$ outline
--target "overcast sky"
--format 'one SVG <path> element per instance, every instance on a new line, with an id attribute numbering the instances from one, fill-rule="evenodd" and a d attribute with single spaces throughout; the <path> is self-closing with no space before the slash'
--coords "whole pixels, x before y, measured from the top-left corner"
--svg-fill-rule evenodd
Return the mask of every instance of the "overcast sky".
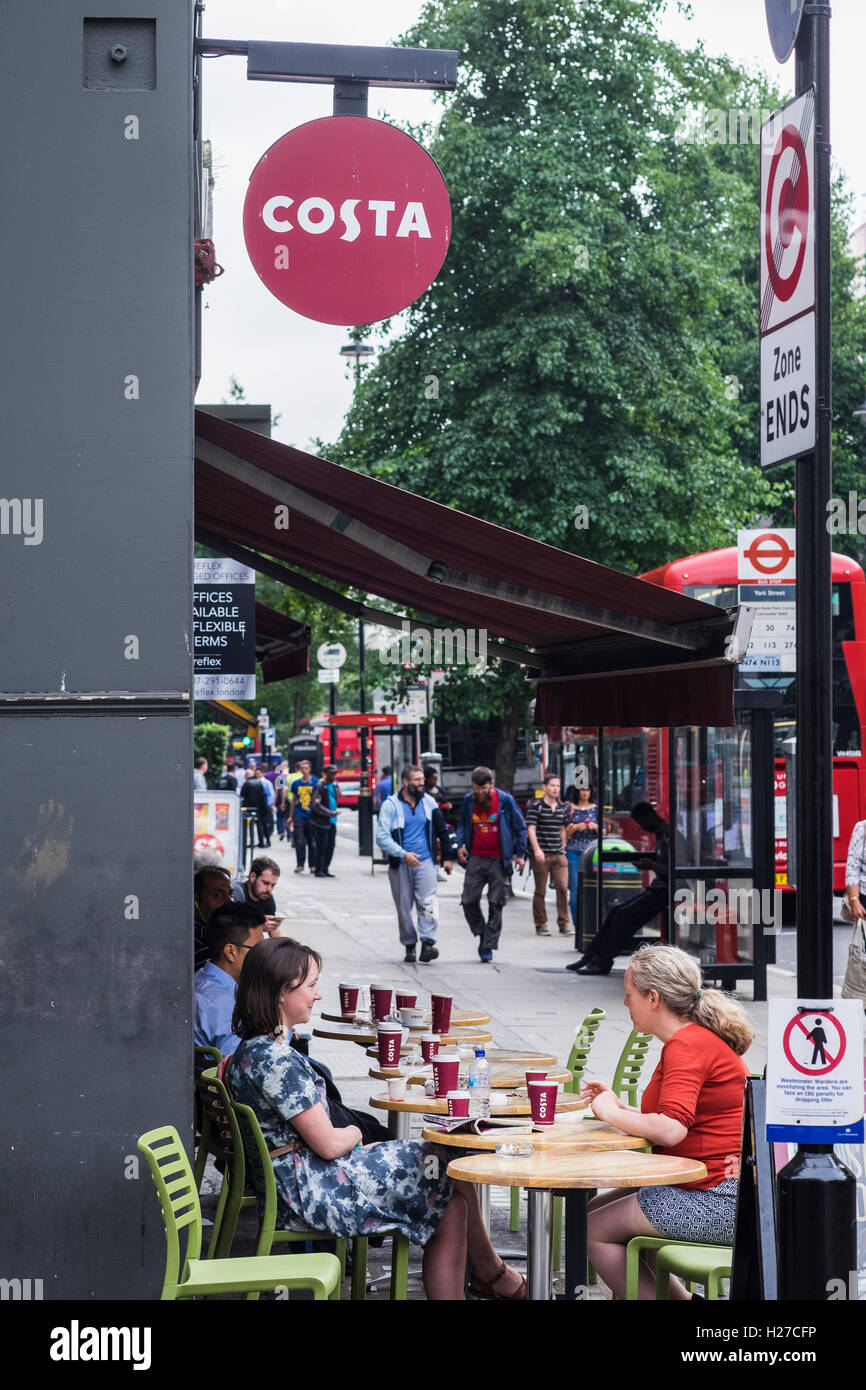
<path id="1" fill-rule="evenodd" d="M 226 275 L 205 290 L 203 377 L 197 396 L 199 405 L 223 400 L 232 374 L 242 383 L 249 401 L 267 402 L 282 416 L 274 437 L 306 449 L 314 437 L 336 438 L 352 392 L 339 352 L 347 331 L 301 318 L 269 294 L 249 263 L 242 237 L 242 206 L 249 174 L 266 148 L 289 128 L 331 113 L 332 95 L 330 87 L 246 81 L 243 58 L 207 59 L 204 66 L 204 136 L 212 141 L 215 167 L 214 241 Z M 376 44 L 392 44 L 422 10 L 418 0 L 283 0 L 206 0 L 205 37 Z M 833 77 L 831 131 L 834 157 L 847 175 L 854 196 L 858 223 L 866 220 L 866 149 L 863 93 L 866 56 L 866 0 L 835 0 L 831 24 Z M 683 17 L 672 2 L 663 28 L 666 35 L 688 47 L 701 41 L 711 53 L 726 52 L 740 64 L 762 67 L 785 92 L 793 93 L 793 58 L 781 70 L 773 57 L 766 28 L 763 0 L 691 0 L 692 20 Z M 427 119 L 436 110 L 431 94 L 372 89 L 369 114 L 394 121 Z"/>

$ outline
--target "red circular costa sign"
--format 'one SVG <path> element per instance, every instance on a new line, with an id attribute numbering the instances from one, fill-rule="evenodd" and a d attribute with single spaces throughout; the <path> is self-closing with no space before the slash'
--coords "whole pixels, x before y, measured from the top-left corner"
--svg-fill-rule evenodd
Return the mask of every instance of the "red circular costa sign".
<path id="1" fill-rule="evenodd" d="M 253 266 L 268 289 L 285 305 L 313 320 L 346 326 L 379 321 L 405 309 L 429 287 L 445 260 L 451 233 L 451 211 L 446 185 L 437 164 L 417 142 L 397 128 L 371 118 L 338 115 L 309 122 L 284 135 L 262 156 L 251 176 L 243 211 L 245 241 Z"/>

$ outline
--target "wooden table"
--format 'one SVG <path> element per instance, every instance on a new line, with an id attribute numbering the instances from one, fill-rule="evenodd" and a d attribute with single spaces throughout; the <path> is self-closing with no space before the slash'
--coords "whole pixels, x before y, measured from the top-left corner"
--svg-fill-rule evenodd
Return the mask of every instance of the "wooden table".
<path id="1" fill-rule="evenodd" d="M 451 1014 L 450 1027 L 467 1027 L 482 1026 L 490 1023 L 490 1014 L 475 1010 L 459 1009 L 453 1008 Z M 353 1023 L 355 1014 L 330 1013 L 323 1011 L 320 1016 L 323 1021 L 330 1022 L 344 1022 Z M 431 1031 L 431 1016 L 428 1011 L 425 1023 L 421 1025 L 411 1025 L 410 1031 L 419 1034 Z"/>
<path id="2" fill-rule="evenodd" d="M 493 1152 L 497 1144 L 518 1139 L 531 1143 L 536 1151 L 548 1149 L 559 1152 L 580 1153 L 639 1149 L 645 1147 L 646 1141 L 640 1137 L 627 1135 L 593 1116 L 574 1112 L 565 1112 L 571 1117 L 543 1129 L 511 1136 L 502 1128 L 481 1135 L 461 1132 L 444 1133 L 429 1126 L 422 1128 L 421 1139 L 447 1147 L 472 1152 Z M 490 1184 L 478 1184 L 479 1200 L 486 1226 L 490 1227 Z"/>
<path id="3" fill-rule="evenodd" d="M 564 1153 L 554 1149 L 546 1149 L 524 1158 L 508 1158 L 486 1153 L 458 1157 L 449 1164 L 448 1174 L 455 1179 L 476 1183 L 527 1188 L 529 1198 L 527 1232 L 527 1297 L 534 1301 L 550 1301 L 552 1297 L 552 1204 L 554 1192 L 558 1190 L 613 1188 L 632 1188 L 699 1181 L 707 1176 L 705 1166 L 697 1161 L 670 1156 L 632 1152 Z"/>
<path id="4" fill-rule="evenodd" d="M 346 1040 L 365 1046 L 371 1045 L 377 1041 L 377 1033 L 374 1025 L 359 1025 L 343 1022 L 332 1022 L 322 1026 L 317 1025 L 312 1031 L 315 1037 L 337 1040 Z M 457 1043 L 462 1041 L 484 1043 L 492 1041 L 492 1034 L 480 1027 L 461 1027 L 451 1029 L 448 1033 L 439 1035 L 442 1044 Z M 415 1037 L 427 1030 L 416 1030 Z"/>
<path id="5" fill-rule="evenodd" d="M 518 1049 L 506 1049 L 486 1047 L 486 1057 L 491 1064 L 495 1063 L 514 1064 L 522 1074 L 527 1069 L 534 1066 L 540 1069 L 558 1066 L 558 1059 L 554 1054 Z M 414 1051 L 420 1056 L 420 1049 L 410 1034 L 410 1039 L 401 1051 L 401 1055 Z M 366 1056 L 378 1060 L 378 1051 L 376 1047 L 369 1047 Z"/>
<path id="6" fill-rule="evenodd" d="M 374 1066 L 369 1069 L 369 1076 L 374 1079 L 384 1080 L 405 1075 L 409 1085 L 423 1084 L 434 1076 L 430 1064 L 413 1068 L 411 1072 L 406 1065 L 391 1069 Z M 525 1069 L 518 1070 L 512 1065 L 493 1063 L 490 1067 L 490 1079 L 491 1089 L 505 1089 L 526 1088 Z M 572 1072 L 558 1066 L 547 1070 L 547 1079 L 558 1084 L 565 1084 L 571 1080 Z"/>
<path id="7" fill-rule="evenodd" d="M 370 1097 L 371 1108 L 388 1111 L 388 1128 L 396 1139 L 407 1139 L 411 1136 L 411 1114 L 447 1114 L 447 1099 L 428 1096 L 407 1097 L 405 1101 L 392 1101 L 386 1092 Z M 495 1116 L 518 1116 L 531 1114 L 529 1102 L 526 1096 L 514 1096 L 501 1092 L 491 1092 L 491 1114 Z M 557 1113 L 586 1109 L 587 1105 L 579 1096 L 559 1091 L 557 1098 Z"/>

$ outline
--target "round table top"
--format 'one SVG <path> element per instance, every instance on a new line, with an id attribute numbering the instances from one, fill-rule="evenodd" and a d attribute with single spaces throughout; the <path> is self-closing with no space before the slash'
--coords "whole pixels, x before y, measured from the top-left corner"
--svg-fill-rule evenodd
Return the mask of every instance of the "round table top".
<path id="1" fill-rule="evenodd" d="M 327 1023 L 324 1027 L 318 1025 L 313 1028 L 313 1036 L 327 1039 L 351 1041 L 365 1046 L 377 1042 L 377 1033 L 374 1027 L 342 1022 Z M 439 1035 L 441 1042 L 446 1043 L 463 1041 L 485 1043 L 492 1040 L 492 1034 L 480 1027 L 460 1027 L 451 1029 L 448 1033 Z"/>
<path id="2" fill-rule="evenodd" d="M 519 1140 L 532 1143 L 535 1149 L 556 1149 L 575 1152 L 595 1152 L 639 1149 L 647 1142 L 638 1136 L 627 1135 L 592 1117 L 556 1123 L 543 1131 L 523 1132 L 519 1135 L 513 1135 L 505 1128 L 480 1134 L 460 1132 L 444 1133 L 427 1126 L 422 1129 L 421 1139 L 449 1147 L 479 1152 L 492 1152 L 498 1143 Z"/>
<path id="3" fill-rule="evenodd" d="M 407 1097 L 405 1101 L 393 1101 L 386 1092 L 370 1098 L 369 1104 L 375 1109 L 408 1113 L 447 1114 L 447 1099 L 428 1096 Z M 505 1115 L 530 1115 L 531 1109 L 528 1098 L 524 1095 L 491 1091 L 491 1114 L 498 1116 Z M 557 1097 L 557 1113 L 587 1109 L 587 1104 L 579 1096 L 560 1091 Z"/>
<path id="4" fill-rule="evenodd" d="M 490 1014 L 478 1010 L 452 1008 L 450 1026 L 455 1027 L 463 1026 L 470 1027 L 487 1025 L 490 1021 Z M 323 1021 L 330 1022 L 353 1022 L 355 1014 L 332 1013 L 323 1011 L 320 1016 Z M 431 1031 L 431 1016 L 428 1010 L 426 1017 L 426 1022 L 421 1025 L 410 1025 L 410 1032 L 418 1034 Z"/>
<path id="5" fill-rule="evenodd" d="M 545 1189 L 641 1187 L 699 1181 L 707 1176 L 705 1165 L 696 1160 L 664 1155 L 621 1151 L 604 1153 L 561 1153 L 548 1148 L 527 1157 L 501 1157 L 489 1153 L 461 1156 L 451 1161 L 447 1171 L 452 1178 L 478 1183 Z"/>
<path id="6" fill-rule="evenodd" d="M 420 1085 L 433 1078 L 432 1067 L 428 1065 L 416 1067 L 411 1070 L 405 1065 L 403 1067 L 390 1069 L 374 1066 L 369 1069 L 368 1075 L 373 1079 L 382 1080 L 406 1075 L 408 1085 Z M 490 1080 L 492 1089 L 504 1089 L 525 1088 L 525 1069 L 519 1070 L 510 1065 L 492 1063 L 490 1067 Z M 547 1068 L 547 1079 L 558 1084 L 565 1084 L 571 1080 L 571 1072 L 561 1067 Z"/>
<path id="7" fill-rule="evenodd" d="M 540 1068 L 556 1067 L 559 1059 L 553 1054 L 517 1049 L 504 1049 L 493 1047 L 486 1047 L 486 1056 L 491 1065 L 495 1063 L 513 1064 L 522 1069 L 520 1078 L 528 1067 L 533 1066 Z M 420 1049 L 410 1034 L 410 1039 L 401 1050 L 401 1055 L 416 1054 L 420 1059 Z M 366 1055 L 378 1061 L 378 1049 L 374 1046 L 367 1049 Z"/>

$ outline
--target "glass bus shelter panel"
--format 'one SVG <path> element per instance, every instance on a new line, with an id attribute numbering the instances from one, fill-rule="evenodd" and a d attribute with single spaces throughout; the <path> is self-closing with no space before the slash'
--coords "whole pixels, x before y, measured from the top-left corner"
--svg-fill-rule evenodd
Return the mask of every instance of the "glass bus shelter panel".
<path id="1" fill-rule="evenodd" d="M 674 879 L 673 916 L 675 943 L 698 957 L 702 964 L 748 964 L 754 961 L 754 931 L 761 928 L 765 914 L 772 916 L 773 901 L 764 902 L 754 890 L 753 879 L 742 874 L 753 867 L 752 801 L 752 747 L 748 716 L 735 728 L 683 728 L 671 730 L 677 865 L 686 871 Z M 696 877 L 689 877 L 687 869 L 694 868 Z M 738 871 L 733 877 L 726 873 L 726 869 Z"/>

